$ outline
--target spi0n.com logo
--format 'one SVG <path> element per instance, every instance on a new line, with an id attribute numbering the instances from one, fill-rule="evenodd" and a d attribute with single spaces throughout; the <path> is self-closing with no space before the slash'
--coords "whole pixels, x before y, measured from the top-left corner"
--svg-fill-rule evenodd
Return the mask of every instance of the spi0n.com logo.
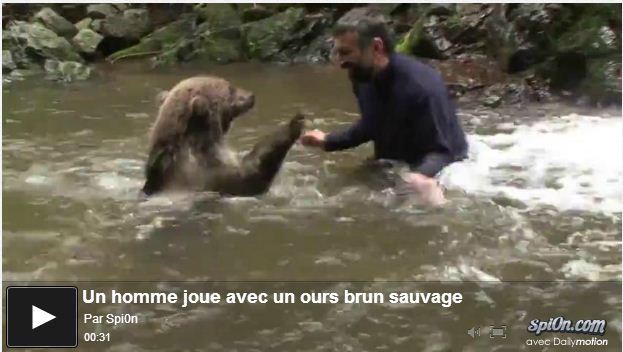
<path id="1" fill-rule="evenodd" d="M 537 336 L 547 332 L 551 333 L 574 334 L 599 335 L 603 336 L 606 331 L 607 322 L 603 320 L 592 319 L 572 321 L 561 316 L 552 318 L 545 320 L 536 319 L 531 320 L 527 328 L 527 331 Z M 525 340 L 528 346 L 565 346 L 569 347 L 586 346 L 608 346 L 608 339 L 594 337 L 590 338 L 577 338 L 573 339 L 569 337 L 564 338 L 558 337 L 530 339 Z"/>
<path id="2" fill-rule="evenodd" d="M 534 333 L 537 337 L 538 336 L 545 332 L 562 333 L 588 334 L 595 335 L 604 335 L 605 333 L 607 324 L 605 320 L 597 320 L 593 319 L 587 320 L 579 320 L 574 323 L 574 322 L 561 316 L 555 318 L 551 318 L 547 321 L 542 321 L 538 319 L 532 320 L 527 328 L 528 332 Z"/>

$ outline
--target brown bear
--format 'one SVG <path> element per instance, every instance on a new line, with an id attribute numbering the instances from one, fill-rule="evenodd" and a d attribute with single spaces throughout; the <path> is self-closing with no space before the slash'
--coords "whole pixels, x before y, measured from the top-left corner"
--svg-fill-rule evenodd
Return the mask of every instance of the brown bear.
<path id="1" fill-rule="evenodd" d="M 254 95 L 250 92 L 234 86 L 224 79 L 212 76 L 198 76 L 181 81 L 168 92 L 163 93 L 159 96 L 161 103 L 157 117 L 150 131 L 149 154 L 145 170 L 146 180 L 142 190 L 147 196 L 166 190 L 213 191 L 225 195 L 251 196 L 267 192 L 287 153 L 299 137 L 304 126 L 304 118 L 300 113 L 271 135 L 262 139 L 254 148 L 240 159 L 226 144 L 224 138 L 234 119 L 252 108 L 254 104 Z"/>

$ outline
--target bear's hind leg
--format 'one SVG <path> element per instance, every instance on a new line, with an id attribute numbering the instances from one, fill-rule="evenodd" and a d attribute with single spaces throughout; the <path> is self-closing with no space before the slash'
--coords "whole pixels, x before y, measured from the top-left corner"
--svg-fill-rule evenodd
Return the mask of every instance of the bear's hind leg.
<path id="1" fill-rule="evenodd" d="M 165 188 L 166 184 L 171 178 L 174 171 L 175 163 L 175 150 L 169 145 L 155 147 L 150 154 L 145 169 L 145 174 L 146 180 L 142 189 L 143 193 L 148 196 L 163 190 Z"/>

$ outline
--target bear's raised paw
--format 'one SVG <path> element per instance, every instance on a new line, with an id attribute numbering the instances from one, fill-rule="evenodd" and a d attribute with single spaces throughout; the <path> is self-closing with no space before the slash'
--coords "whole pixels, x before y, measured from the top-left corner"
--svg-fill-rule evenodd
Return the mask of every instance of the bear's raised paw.
<path id="1" fill-rule="evenodd" d="M 290 137 L 294 139 L 298 139 L 302 133 L 303 130 L 305 126 L 305 117 L 302 113 L 298 113 L 290 120 L 289 125 Z"/>

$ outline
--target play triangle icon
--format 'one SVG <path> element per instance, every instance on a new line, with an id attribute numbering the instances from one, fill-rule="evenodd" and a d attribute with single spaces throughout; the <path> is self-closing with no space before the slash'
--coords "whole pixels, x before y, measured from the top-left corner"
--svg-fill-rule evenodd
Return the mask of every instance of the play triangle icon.
<path id="1" fill-rule="evenodd" d="M 32 306 L 32 329 L 34 329 L 56 318 L 56 316 L 49 313 L 33 305 Z"/>

